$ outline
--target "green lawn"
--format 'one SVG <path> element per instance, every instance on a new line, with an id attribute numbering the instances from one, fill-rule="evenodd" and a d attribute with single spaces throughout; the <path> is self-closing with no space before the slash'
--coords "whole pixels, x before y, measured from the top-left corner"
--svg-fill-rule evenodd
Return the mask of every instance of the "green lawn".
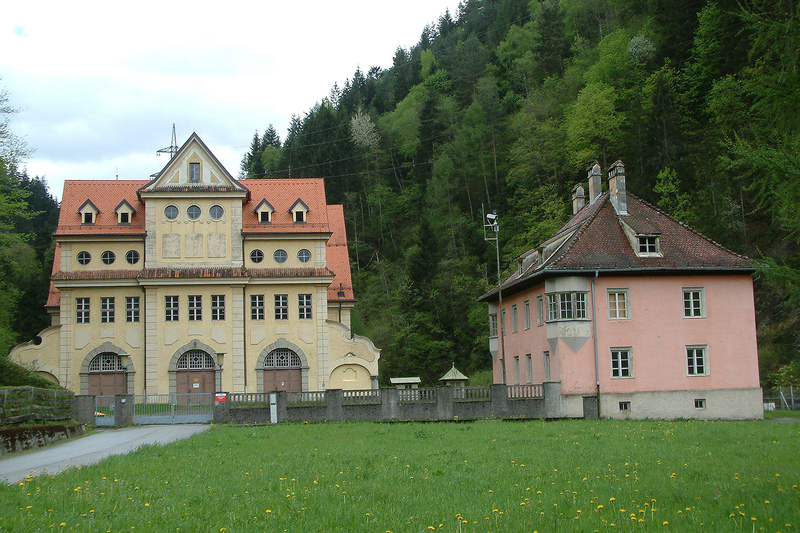
<path id="1" fill-rule="evenodd" d="M 630 422 L 573 420 L 561 421 L 377 424 L 369 423 L 287 424 L 270 427 L 218 426 L 201 435 L 171 445 L 145 447 L 127 456 L 109 458 L 94 466 L 70 470 L 54 477 L 43 476 L 12 486 L 0 486 L 0 531 L 184 531 L 394 532 L 669 531 L 800 531 L 800 423 L 659 421 Z"/>

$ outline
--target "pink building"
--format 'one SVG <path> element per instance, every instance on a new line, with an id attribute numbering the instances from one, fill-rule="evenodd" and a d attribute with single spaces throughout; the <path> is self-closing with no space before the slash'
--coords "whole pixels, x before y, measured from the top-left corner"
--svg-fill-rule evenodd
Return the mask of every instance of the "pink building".
<path id="1" fill-rule="evenodd" d="M 573 217 L 552 237 L 518 257 L 518 269 L 497 288 L 479 298 L 489 303 L 490 340 L 495 382 L 511 384 L 544 383 L 549 393 L 560 393 L 559 409 L 548 414 L 561 417 L 749 419 L 764 418 L 759 377 L 751 261 L 722 247 L 626 191 L 624 166 L 618 161 L 609 168 L 609 192 L 602 192 L 600 166 L 595 164 L 589 172 L 588 205 L 581 185 L 573 189 Z M 502 344 L 498 342 L 497 303 L 501 303 Z"/>

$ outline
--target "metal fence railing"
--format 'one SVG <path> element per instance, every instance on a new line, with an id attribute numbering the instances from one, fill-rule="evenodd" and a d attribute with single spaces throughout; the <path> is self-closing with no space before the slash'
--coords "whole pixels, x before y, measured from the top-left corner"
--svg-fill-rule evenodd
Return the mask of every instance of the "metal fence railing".
<path id="1" fill-rule="evenodd" d="M 800 409 L 800 386 L 790 386 L 767 389 L 766 387 L 763 391 L 763 399 L 765 410 L 774 410 L 778 409 L 789 410 L 793 410 Z"/>
<path id="2" fill-rule="evenodd" d="M 75 394 L 70 391 L 51 389 L 43 389 L 32 387 L 20 387 L 16 388 L 0 388 L 0 400 L 2 404 L 0 411 L 0 424 L 17 423 L 29 420 L 66 420 L 72 418 L 72 408 Z"/>

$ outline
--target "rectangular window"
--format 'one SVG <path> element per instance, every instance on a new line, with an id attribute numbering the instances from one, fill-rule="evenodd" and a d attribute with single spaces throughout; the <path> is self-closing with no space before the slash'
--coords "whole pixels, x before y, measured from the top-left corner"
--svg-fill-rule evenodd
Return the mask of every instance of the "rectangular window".
<path id="1" fill-rule="evenodd" d="M 251 320 L 264 320 L 265 316 L 265 300 L 264 295 L 251 295 Z"/>
<path id="2" fill-rule="evenodd" d="M 165 296 L 165 321 L 178 321 L 179 317 L 179 296 Z"/>
<path id="3" fill-rule="evenodd" d="M 630 401 L 620 401 L 619 404 L 619 410 L 623 412 L 629 412 L 630 410 Z"/>
<path id="4" fill-rule="evenodd" d="M 115 323 L 115 297 L 101 297 L 101 323 Z"/>
<path id="5" fill-rule="evenodd" d="M 566 292 L 564 293 L 555 293 L 547 294 L 547 321 L 563 320 L 586 319 L 587 315 L 586 292 Z"/>
<path id="6" fill-rule="evenodd" d="M 689 318 L 701 318 L 705 316 L 704 295 L 704 288 L 683 288 L 683 295 L 684 317 Z"/>
<path id="7" fill-rule="evenodd" d="M 497 314 L 489 314 L 489 337 L 498 337 L 498 331 Z"/>
<path id="8" fill-rule="evenodd" d="M 76 324 L 88 324 L 90 321 L 90 298 L 76 298 Z"/>
<path id="9" fill-rule="evenodd" d="M 288 294 L 275 294 L 274 298 L 275 320 L 288 320 Z"/>
<path id="10" fill-rule="evenodd" d="M 543 351 L 543 363 L 544 377 L 544 381 L 549 382 L 551 378 L 550 355 L 550 351 Z"/>
<path id="11" fill-rule="evenodd" d="M 658 245 L 658 236 L 638 236 L 639 254 L 659 254 Z"/>
<path id="12" fill-rule="evenodd" d="M 501 330 L 501 334 L 505 336 L 507 334 L 506 325 L 506 310 L 502 308 L 501 313 L 500 324 Z"/>
<path id="13" fill-rule="evenodd" d="M 706 405 L 706 400 L 704 399 L 695 399 L 694 401 L 696 410 L 697 409 L 705 409 Z"/>
<path id="14" fill-rule="evenodd" d="M 625 319 L 629 318 L 628 311 L 629 306 L 628 303 L 628 293 L 627 289 L 609 289 L 608 294 L 608 315 L 609 319 Z"/>
<path id="15" fill-rule="evenodd" d="M 520 363 L 519 356 L 514 356 L 514 384 L 519 386 L 520 382 Z"/>
<path id="16" fill-rule="evenodd" d="M 211 295 L 211 320 L 216 321 L 220 321 L 225 320 L 225 295 Z"/>
<path id="17" fill-rule="evenodd" d="M 189 163 L 189 181 L 195 183 L 200 182 L 200 163 Z"/>
<path id="18" fill-rule="evenodd" d="M 512 323 L 511 328 L 512 326 L 512 333 L 516 333 L 518 330 L 517 321 L 518 323 L 518 318 L 517 305 L 515 304 L 513 305 L 512 306 L 512 318 L 511 316 Z"/>
<path id="19" fill-rule="evenodd" d="M 312 294 L 300 294 L 298 307 L 299 311 L 299 319 L 312 319 Z"/>
<path id="20" fill-rule="evenodd" d="M 532 365 L 532 355 L 530 354 L 526 354 L 526 377 L 527 383 L 532 383 L 533 366 Z"/>
<path id="21" fill-rule="evenodd" d="M 627 378 L 632 377 L 632 360 L 630 348 L 611 348 L 611 372 L 612 378 Z"/>
<path id="22" fill-rule="evenodd" d="M 687 374 L 691 376 L 697 376 L 708 375 L 708 371 L 706 357 L 706 346 L 686 346 L 687 362 Z"/>
<path id="23" fill-rule="evenodd" d="M 120 212 L 119 215 L 119 224 L 128 224 L 130 223 L 129 214 L 128 212 Z"/>
<path id="24" fill-rule="evenodd" d="M 542 326 L 544 323 L 544 311 L 543 296 L 537 296 L 537 326 Z"/>
<path id="25" fill-rule="evenodd" d="M 530 329 L 531 325 L 530 314 L 530 303 L 527 299 L 523 303 L 523 315 L 524 329 Z"/>
<path id="26" fill-rule="evenodd" d="M 139 297 L 126 297 L 126 322 L 140 322 L 140 306 Z"/>
<path id="27" fill-rule="evenodd" d="M 202 296 L 198 295 L 190 295 L 188 298 L 188 321 L 198 321 L 202 320 Z"/>

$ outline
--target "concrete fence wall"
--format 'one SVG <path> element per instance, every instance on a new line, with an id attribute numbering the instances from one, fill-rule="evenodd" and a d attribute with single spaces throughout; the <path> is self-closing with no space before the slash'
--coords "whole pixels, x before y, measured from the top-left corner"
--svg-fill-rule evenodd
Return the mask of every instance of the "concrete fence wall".
<path id="1" fill-rule="evenodd" d="M 559 412 L 560 383 L 545 383 L 533 397 L 509 398 L 509 385 L 490 385 L 488 397 L 476 399 L 465 397 L 462 390 L 450 387 L 436 387 L 434 395 L 430 389 L 418 395 L 408 394 L 414 391 L 404 391 L 394 388 L 383 388 L 370 395 L 356 398 L 339 389 L 325 390 L 324 399 L 313 401 L 291 401 L 297 398 L 291 393 L 280 391 L 272 394 L 277 422 L 290 421 L 387 421 L 404 420 L 408 421 L 463 420 L 490 418 L 535 418 L 556 416 Z M 254 423 L 265 423 L 271 421 L 270 392 L 259 397 L 249 396 L 243 401 L 245 395 L 228 394 L 225 401 L 215 401 L 213 422 Z"/>

